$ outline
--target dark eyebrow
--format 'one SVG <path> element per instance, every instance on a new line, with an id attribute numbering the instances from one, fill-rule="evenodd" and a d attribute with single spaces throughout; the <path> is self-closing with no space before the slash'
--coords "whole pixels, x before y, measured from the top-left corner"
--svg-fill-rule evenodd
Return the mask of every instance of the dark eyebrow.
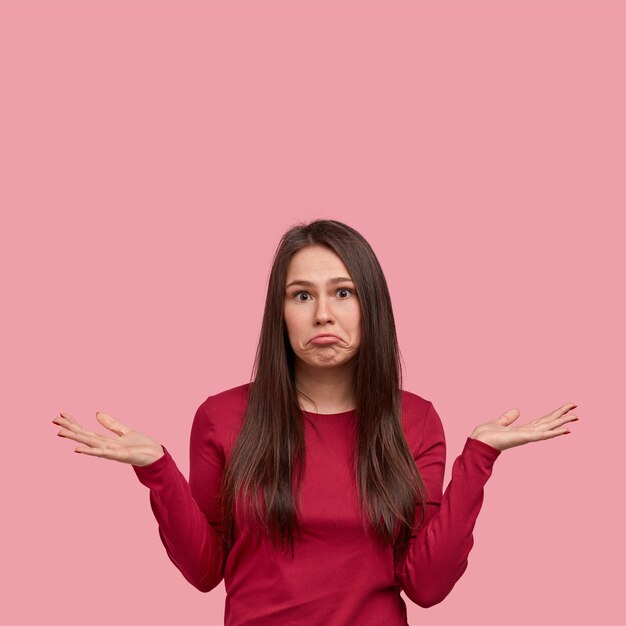
<path id="1" fill-rule="evenodd" d="M 299 285 L 309 287 L 314 287 L 314 283 L 304 280 L 295 280 L 286 285 L 285 290 L 291 286 L 295 285 Z M 345 277 L 336 277 L 328 280 L 328 284 L 334 284 L 342 282 L 353 282 L 352 279 Z"/>

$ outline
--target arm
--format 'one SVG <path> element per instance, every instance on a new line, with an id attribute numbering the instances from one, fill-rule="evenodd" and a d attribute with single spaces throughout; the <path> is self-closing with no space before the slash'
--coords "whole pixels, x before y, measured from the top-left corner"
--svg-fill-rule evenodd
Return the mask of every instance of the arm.
<path id="1" fill-rule="evenodd" d="M 428 491 L 427 515 L 419 531 L 414 531 L 407 554 L 395 563 L 396 580 L 409 599 L 425 609 L 442 601 L 450 592 L 467 567 L 469 554 L 474 543 L 473 534 L 475 523 L 483 502 L 484 486 L 491 474 L 493 464 L 501 451 L 481 441 L 468 437 L 461 454 L 454 462 L 451 479 L 442 497 L 446 450 L 445 436 L 441 420 L 431 403 L 426 416 L 422 441 L 414 458 Z M 414 522 L 414 529 L 418 524 L 421 514 L 418 505 Z"/>
<path id="2" fill-rule="evenodd" d="M 159 528 L 159 535 L 169 557 L 188 582 L 202 592 L 208 592 L 217 586 L 223 579 L 225 556 L 221 543 L 221 536 L 215 507 L 217 491 L 223 465 L 223 455 L 215 434 L 215 429 L 202 404 L 196 412 L 190 436 L 190 478 L 189 483 L 179 470 L 164 445 L 164 456 L 146 466 L 132 466 L 140 482 L 150 489 L 150 504 Z"/>

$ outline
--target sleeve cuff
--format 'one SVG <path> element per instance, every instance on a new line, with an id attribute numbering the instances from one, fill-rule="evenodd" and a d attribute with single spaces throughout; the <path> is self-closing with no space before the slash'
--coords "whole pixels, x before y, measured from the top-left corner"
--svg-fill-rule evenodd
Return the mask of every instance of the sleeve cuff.
<path id="1" fill-rule="evenodd" d="M 472 438 L 468 437 L 465 443 L 464 450 L 470 450 L 474 452 L 478 453 L 486 457 L 490 460 L 495 461 L 501 453 L 501 450 L 498 449 L 477 439 Z"/>
<path id="2" fill-rule="evenodd" d="M 155 461 L 145 466 L 139 466 L 131 465 L 140 482 L 149 488 L 153 488 L 166 482 L 166 476 L 171 470 L 171 466 L 174 465 L 174 461 L 166 447 L 161 444 L 164 451 L 164 455 Z"/>

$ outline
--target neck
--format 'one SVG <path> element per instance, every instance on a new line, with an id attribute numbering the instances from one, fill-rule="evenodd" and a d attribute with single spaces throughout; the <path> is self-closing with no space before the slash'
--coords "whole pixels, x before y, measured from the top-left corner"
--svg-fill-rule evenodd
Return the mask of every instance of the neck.
<path id="1" fill-rule="evenodd" d="M 354 360 L 341 366 L 326 368 L 320 368 L 312 367 L 299 359 L 296 359 L 295 370 L 296 388 L 301 409 L 314 412 L 335 413 L 351 410 L 355 407 L 354 385 L 355 367 Z"/>

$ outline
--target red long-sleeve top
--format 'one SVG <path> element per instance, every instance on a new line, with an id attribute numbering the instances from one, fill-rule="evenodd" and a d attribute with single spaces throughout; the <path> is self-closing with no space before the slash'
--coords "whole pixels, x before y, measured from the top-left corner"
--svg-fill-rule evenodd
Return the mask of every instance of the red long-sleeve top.
<path id="1" fill-rule="evenodd" d="M 265 534 L 236 526 L 235 543 L 226 556 L 221 545 L 222 520 L 219 511 L 218 490 L 223 471 L 239 429 L 247 400 L 248 383 L 208 397 L 197 409 L 191 429 L 189 482 L 182 474 L 164 445 L 165 455 L 147 466 L 132 466 L 140 482 L 150 489 L 150 503 L 166 553 L 188 582 L 202 592 L 209 592 L 224 579 L 226 594 L 224 626 L 354 626 L 408 626 L 406 607 L 399 590 L 419 606 L 429 607 L 445 599 L 467 567 L 475 523 L 483 502 L 484 488 L 500 450 L 468 436 L 461 454 L 455 460 L 447 490 L 442 494 L 446 454 L 445 436 L 441 420 L 431 402 L 403 389 L 402 428 L 428 492 L 426 523 L 413 536 L 407 555 L 394 561 L 393 550 L 361 526 L 356 480 L 351 469 L 355 442 L 355 410 L 332 414 L 317 414 L 304 411 L 305 423 L 306 458 L 299 523 L 303 542 L 294 541 L 295 559 L 287 552 L 275 550 Z M 413 524 L 418 525 L 421 508 L 418 504 Z"/>

